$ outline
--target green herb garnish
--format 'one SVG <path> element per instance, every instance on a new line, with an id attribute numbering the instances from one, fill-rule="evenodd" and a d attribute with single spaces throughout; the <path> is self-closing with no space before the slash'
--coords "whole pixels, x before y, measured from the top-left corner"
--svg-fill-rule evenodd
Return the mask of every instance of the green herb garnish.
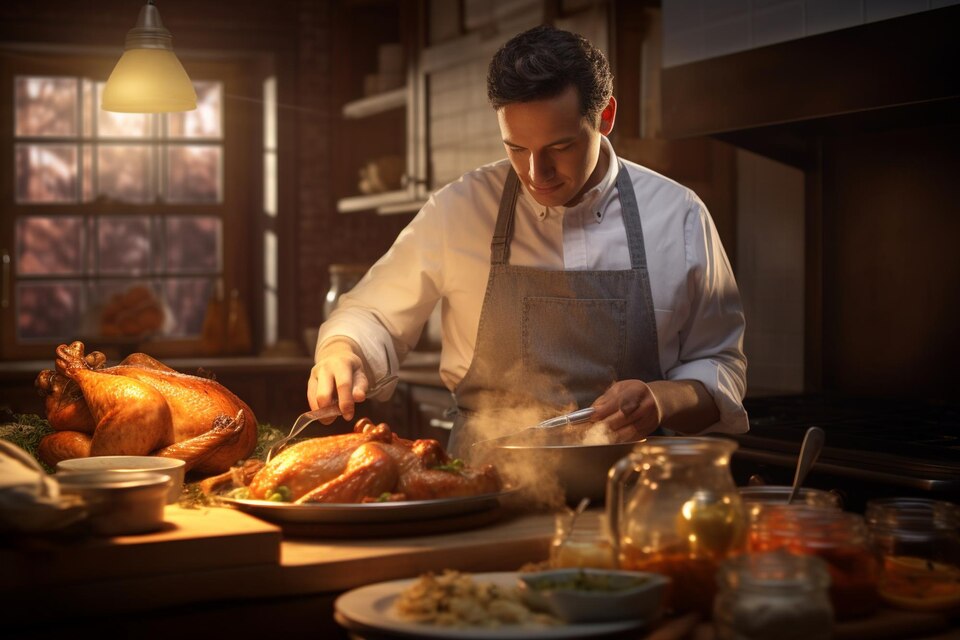
<path id="1" fill-rule="evenodd" d="M 455 458 L 446 463 L 431 468 L 434 470 L 444 471 L 454 473 L 459 473 L 463 471 L 465 464 L 463 460 L 458 458 Z"/>

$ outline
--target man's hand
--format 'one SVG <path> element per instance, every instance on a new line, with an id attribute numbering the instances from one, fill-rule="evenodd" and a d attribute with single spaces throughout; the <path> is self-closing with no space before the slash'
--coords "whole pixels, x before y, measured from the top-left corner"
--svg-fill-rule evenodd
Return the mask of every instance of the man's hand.
<path id="1" fill-rule="evenodd" d="M 662 412 L 656 398 L 647 384 L 639 380 L 625 380 L 616 382 L 607 389 L 592 405 L 596 412 L 593 419 L 598 422 L 603 421 L 611 430 L 617 442 L 627 442 L 636 440 L 653 432 L 662 422 Z"/>
<path id="2" fill-rule="evenodd" d="M 348 421 L 354 418 L 355 404 L 366 400 L 366 391 L 369 387 L 369 377 L 366 364 L 358 344 L 347 338 L 343 337 L 331 340 L 325 343 L 317 354 L 317 362 L 311 370 L 307 393 L 309 405 L 313 410 L 338 403 L 343 418 Z M 329 424 L 336 418 L 330 418 L 323 423 Z"/>
<path id="3" fill-rule="evenodd" d="M 653 381 L 648 384 L 638 380 L 626 380 L 613 383 L 592 405 L 596 410 L 593 420 L 605 422 L 613 432 L 617 442 L 628 442 L 650 434 L 660 425 L 683 434 L 697 434 L 720 419 L 719 411 L 712 397 L 701 382 L 693 380 Z"/>

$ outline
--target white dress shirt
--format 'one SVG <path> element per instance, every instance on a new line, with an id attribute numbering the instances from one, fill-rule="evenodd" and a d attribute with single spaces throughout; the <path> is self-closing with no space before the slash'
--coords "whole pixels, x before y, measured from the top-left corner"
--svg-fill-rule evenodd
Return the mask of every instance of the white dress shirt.
<path id="1" fill-rule="evenodd" d="M 490 244 L 509 163 L 506 159 L 478 168 L 437 191 L 356 287 L 340 298 L 337 308 L 319 330 L 318 347 L 335 335 L 349 336 L 360 345 L 376 378 L 397 370 L 405 354 L 414 346 L 437 301 L 441 301 L 441 380 L 453 392 L 471 365 L 490 267 Z M 639 207 L 655 311 L 661 368 L 667 380 L 699 380 L 712 395 L 720 411 L 720 421 L 704 430 L 741 434 L 749 429 L 742 403 L 746 386 L 746 359 L 743 353 L 744 317 L 734 276 L 713 223 L 702 201 L 689 189 L 642 166 L 620 159 L 629 172 Z M 620 203 L 615 186 L 618 164 L 610 161 L 605 177 L 573 207 L 544 207 L 523 189 L 517 203 L 509 263 L 549 270 L 619 270 L 631 268 Z M 613 147 L 605 136 L 600 151 L 615 158 Z"/>

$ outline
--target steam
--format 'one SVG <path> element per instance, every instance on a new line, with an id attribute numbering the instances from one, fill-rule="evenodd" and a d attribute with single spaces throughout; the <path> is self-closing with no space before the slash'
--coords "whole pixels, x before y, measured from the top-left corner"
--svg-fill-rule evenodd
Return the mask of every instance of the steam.
<path id="1" fill-rule="evenodd" d="M 617 441 L 606 424 L 600 422 L 586 425 L 574 425 L 535 433 L 509 441 L 508 445 L 523 445 L 513 449 L 479 445 L 470 449 L 467 455 L 471 464 L 493 464 L 509 486 L 519 487 L 524 500 L 533 506 L 551 509 L 565 509 L 567 501 L 561 477 L 578 471 L 559 468 L 566 457 L 558 451 L 542 445 L 602 445 Z M 544 420 L 578 408 L 575 403 L 559 408 L 544 405 L 528 394 L 503 393 L 485 397 L 484 405 L 471 415 L 466 441 L 473 442 L 510 435 Z M 523 380 L 523 376 L 511 376 L 511 372 L 503 372 L 507 379 Z M 571 397 L 565 392 L 561 397 Z"/>

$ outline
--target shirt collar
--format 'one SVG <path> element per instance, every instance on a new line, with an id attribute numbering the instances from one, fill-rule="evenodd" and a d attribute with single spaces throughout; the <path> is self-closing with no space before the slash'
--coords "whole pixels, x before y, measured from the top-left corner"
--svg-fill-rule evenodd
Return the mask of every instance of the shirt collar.
<path id="1" fill-rule="evenodd" d="M 589 206 L 591 218 L 598 224 L 603 220 L 607 206 L 611 198 L 616 196 L 616 181 L 619 170 L 619 162 L 611 144 L 606 136 L 601 135 L 601 153 L 606 155 L 610 160 L 605 174 L 601 181 L 585 193 L 580 203 L 571 208 L 561 207 L 553 207 L 562 214 L 567 210 L 582 209 Z M 522 195 L 531 206 L 539 220 L 546 219 L 549 209 L 535 200 L 528 190 L 521 186 Z"/>

